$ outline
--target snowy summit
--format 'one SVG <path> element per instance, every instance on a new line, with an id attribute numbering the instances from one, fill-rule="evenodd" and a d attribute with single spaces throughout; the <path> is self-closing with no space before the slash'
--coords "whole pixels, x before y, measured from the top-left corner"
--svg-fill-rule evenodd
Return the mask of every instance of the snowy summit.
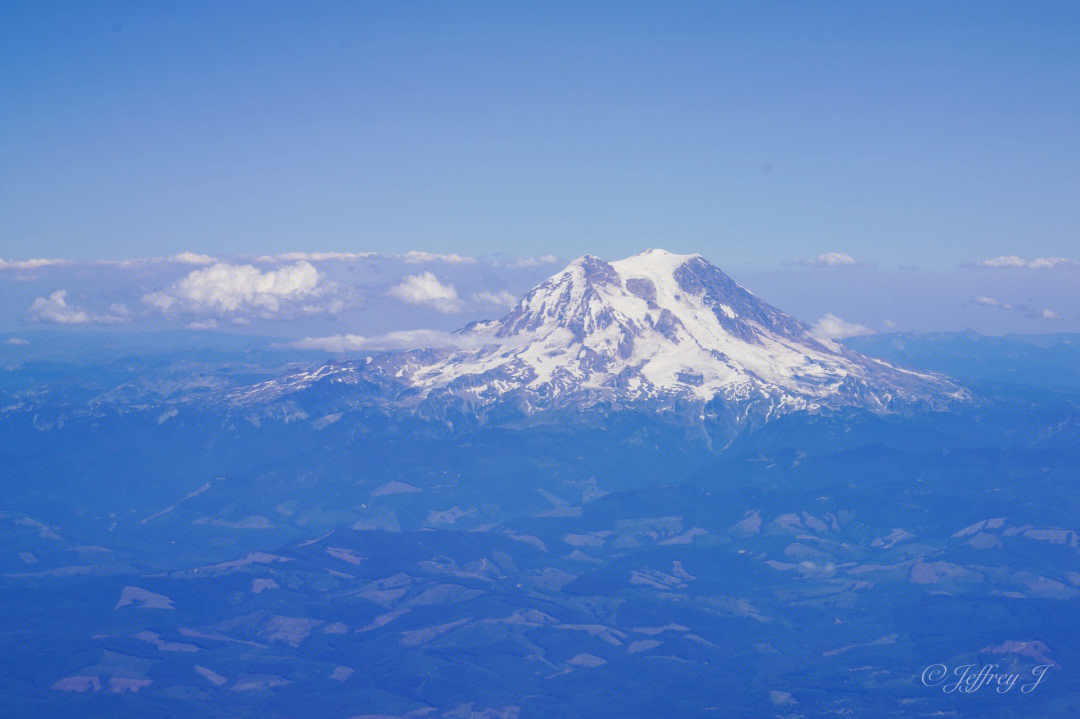
<path id="1" fill-rule="evenodd" d="M 529 292 L 501 319 L 471 324 L 458 332 L 459 348 L 388 353 L 364 362 L 333 365 L 245 395 L 245 399 L 287 394 L 325 379 L 374 389 L 381 400 L 431 416 L 443 416 L 452 411 L 481 415 L 496 405 L 528 415 L 547 409 L 637 406 L 657 408 L 696 407 L 695 412 L 764 420 L 785 412 L 835 406 L 856 406 L 880 412 L 909 407 L 937 408 L 964 396 L 963 390 L 939 375 L 902 369 L 858 354 L 832 341 L 813 337 L 808 326 L 762 301 L 698 255 L 677 255 L 661 250 L 649 250 L 611 264 L 591 255 L 582 256 Z"/>

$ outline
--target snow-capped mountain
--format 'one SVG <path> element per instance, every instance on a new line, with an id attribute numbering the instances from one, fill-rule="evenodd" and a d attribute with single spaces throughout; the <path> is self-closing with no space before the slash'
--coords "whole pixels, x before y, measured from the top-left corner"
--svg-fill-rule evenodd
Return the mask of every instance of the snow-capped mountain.
<path id="1" fill-rule="evenodd" d="M 508 408 L 528 416 L 549 409 L 640 405 L 656 408 L 695 407 L 698 414 L 722 413 L 765 418 L 789 411 L 836 406 L 856 406 L 884 412 L 907 407 L 938 408 L 966 396 L 964 390 L 939 375 L 900 368 L 857 354 L 830 340 L 812 336 L 810 327 L 755 297 L 702 257 L 651 250 L 611 263 L 586 254 L 532 290 L 502 319 L 471 324 L 455 334 L 457 348 L 388 353 L 355 363 L 337 363 L 240 392 L 233 399 L 243 404 L 284 398 L 306 388 L 348 385 L 367 388 L 363 395 L 432 417 L 450 410 L 480 414 Z"/>

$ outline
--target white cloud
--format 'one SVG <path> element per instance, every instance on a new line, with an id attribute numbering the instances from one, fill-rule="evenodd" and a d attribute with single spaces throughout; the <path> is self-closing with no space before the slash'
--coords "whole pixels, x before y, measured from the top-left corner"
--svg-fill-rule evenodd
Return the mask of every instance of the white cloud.
<path id="1" fill-rule="evenodd" d="M 453 253 L 445 254 L 416 251 L 410 251 L 402 254 L 381 255 L 374 252 L 291 252 L 255 256 L 249 255 L 234 256 L 233 260 L 263 264 L 273 264 L 295 262 L 351 261 L 372 258 L 379 258 L 402 261 L 413 264 L 426 263 L 472 264 L 477 262 L 476 258 Z M 36 258 L 21 260 L 0 260 L 0 270 L 26 270 L 62 266 L 109 266 L 129 268 L 150 264 L 164 264 L 169 263 L 199 265 L 209 265 L 219 262 L 218 258 L 209 255 L 186 251 L 170 256 L 129 258 L 116 260 L 76 260 L 61 258 Z M 522 258 L 516 264 L 521 267 L 558 261 L 554 254 L 537 258 Z"/>
<path id="2" fill-rule="evenodd" d="M 358 260 L 377 256 L 372 252 L 290 252 L 276 255 L 261 255 L 252 260 L 259 263 L 271 263 L 305 261 L 310 262 Z"/>
<path id="3" fill-rule="evenodd" d="M 64 263 L 75 265 L 128 268 L 143 267 L 147 265 L 167 265 L 171 264 L 186 265 L 206 265 L 218 262 L 217 258 L 208 255 L 185 251 L 174 255 L 154 257 L 133 258 L 118 260 L 95 260 L 82 262 L 65 260 Z"/>
<path id="4" fill-rule="evenodd" d="M 448 254 L 442 254 L 419 251 L 410 251 L 400 254 L 381 254 L 374 252 L 290 252 L 272 255 L 263 255 L 251 257 L 250 261 L 263 264 L 270 263 L 305 261 L 312 262 L 335 261 L 351 261 L 365 259 L 374 259 L 397 260 L 413 264 L 441 262 L 455 264 L 471 264 L 477 262 L 475 258 L 452 253 Z"/>
<path id="5" fill-rule="evenodd" d="M 1055 321 L 1062 320 L 1061 316 L 1052 310 L 1045 308 L 1040 311 L 1023 304 L 1015 305 L 1001 302 L 994 298 L 985 296 L 980 296 L 973 299 L 974 303 L 982 306 L 996 308 L 1001 310 L 1010 312 L 1015 311 L 1020 313 L 1030 319 L 1036 319 L 1040 318 Z"/>
<path id="6" fill-rule="evenodd" d="M 895 321 L 890 318 L 884 319 L 883 325 L 888 329 L 895 329 L 899 326 Z"/>
<path id="7" fill-rule="evenodd" d="M 58 259 L 32 258 L 34 259 L 6 261 L 0 258 L 0 269 L 13 269 L 17 270 L 24 269 L 35 269 L 52 266 L 73 264 L 71 260 Z"/>
<path id="8" fill-rule="evenodd" d="M 1013 254 L 1012 256 L 1000 256 L 977 262 L 967 266 L 983 268 L 1015 268 L 1038 269 L 1047 269 L 1063 267 L 1079 267 L 1080 263 L 1069 258 L 1051 257 L 1044 257 L 1028 260 Z"/>
<path id="9" fill-rule="evenodd" d="M 31 343 L 27 340 L 22 338 L 16 337 L 11 337 L 6 339 L 4 343 L 10 346 L 25 346 Z"/>
<path id="10" fill-rule="evenodd" d="M 480 261 L 476 258 L 453 253 L 436 253 L 414 250 L 397 254 L 382 254 L 375 252 L 291 252 L 269 255 L 247 256 L 248 261 L 259 263 L 273 263 L 303 261 L 316 262 L 337 260 L 342 261 L 369 259 L 397 260 L 412 264 L 433 263 L 462 264 L 474 264 Z M 555 263 L 559 261 L 558 257 L 552 254 L 535 257 L 525 257 L 503 260 L 492 260 L 493 264 L 520 267 L 529 267 Z"/>
<path id="11" fill-rule="evenodd" d="M 35 299 L 27 311 L 33 321 L 60 324 L 86 324 L 90 323 L 107 324 L 116 324 L 125 322 L 130 319 L 130 314 L 124 304 L 115 304 L 110 307 L 110 314 L 100 315 L 92 315 L 84 308 L 68 304 L 66 300 L 67 291 L 62 289 L 53 292 L 47 297 L 39 297 Z"/>
<path id="12" fill-rule="evenodd" d="M 132 315 L 125 303 L 112 303 L 109 308 L 109 313 L 104 320 L 101 318 L 95 318 L 95 321 L 110 323 L 126 322 L 130 320 Z"/>
<path id="13" fill-rule="evenodd" d="M 843 339 L 854 336 L 873 334 L 874 331 L 862 325 L 848 322 L 833 314 L 828 313 L 817 321 L 811 328 L 811 334 L 815 337 L 822 339 L 835 340 Z"/>
<path id="14" fill-rule="evenodd" d="M 1000 307 L 1004 309 L 1012 309 L 1012 306 L 1007 304 L 1003 304 L 994 298 L 986 296 L 978 296 L 973 301 L 977 304 L 990 307 Z"/>
<path id="15" fill-rule="evenodd" d="M 167 265 L 171 264 L 186 265 L 206 265 L 218 262 L 217 258 L 208 255 L 186 251 L 168 256 L 132 258 L 118 260 L 62 261 L 64 264 L 107 267 L 118 267 L 124 269 L 142 267 L 149 265 Z"/>
<path id="16" fill-rule="evenodd" d="M 410 251 L 398 256 L 402 260 L 409 263 L 417 263 L 440 262 L 459 264 L 471 264 L 476 262 L 475 258 L 453 254 L 443 254 L 423 252 L 424 251 Z"/>
<path id="17" fill-rule="evenodd" d="M 207 264 L 211 264 L 217 261 L 214 257 L 207 255 L 194 253 L 189 251 L 185 251 L 175 255 L 171 259 L 179 263 L 203 265 Z"/>
<path id="18" fill-rule="evenodd" d="M 66 301 L 67 290 L 56 290 L 47 297 L 39 297 L 35 299 L 27 311 L 34 321 L 64 324 L 83 324 L 92 322 L 90 316 L 84 309 L 68 305 Z"/>
<path id="19" fill-rule="evenodd" d="M 186 324 L 185 327 L 190 330 L 212 330 L 218 328 L 218 323 L 213 317 L 205 320 L 192 321 Z"/>
<path id="20" fill-rule="evenodd" d="M 343 306 L 337 298 L 328 303 L 310 301 L 323 298 L 332 287 L 310 263 L 301 261 L 275 270 L 262 271 L 251 265 L 237 265 L 218 263 L 203 269 L 194 270 L 164 290 L 143 295 L 142 302 L 166 314 L 182 314 L 219 316 L 253 314 L 267 320 L 293 314 L 310 314 L 339 311 Z"/>
<path id="21" fill-rule="evenodd" d="M 428 305 L 440 312 L 448 314 L 460 311 L 461 306 L 456 289 L 453 285 L 443 285 L 432 272 L 425 272 L 420 275 L 408 275 L 403 278 L 400 284 L 393 287 L 386 294 L 409 304 Z"/>
<path id="22" fill-rule="evenodd" d="M 521 257 L 516 259 L 513 264 L 518 267 L 529 267 L 556 263 L 560 259 L 552 253 L 537 257 Z"/>
<path id="23" fill-rule="evenodd" d="M 863 264 L 847 253 L 837 252 L 819 253 L 815 258 L 809 259 L 800 259 L 788 261 L 786 264 L 794 266 L 810 266 L 825 267 L 848 266 L 855 266 Z"/>
<path id="24" fill-rule="evenodd" d="M 61 258 L 33 258 L 24 260 L 6 261 L 0 258 L 0 270 L 8 269 L 21 270 L 55 267 L 85 266 L 90 267 L 113 267 L 128 268 L 148 264 L 161 264 L 170 263 L 200 265 L 212 264 L 217 261 L 213 256 L 186 251 L 174 255 L 162 257 L 154 257 L 132 258 L 117 260 L 76 260 Z"/>
<path id="25" fill-rule="evenodd" d="M 473 294 L 473 301 L 484 305 L 499 307 L 512 307 L 517 303 L 518 299 L 515 295 L 505 291 L 496 292 L 484 291 Z"/>

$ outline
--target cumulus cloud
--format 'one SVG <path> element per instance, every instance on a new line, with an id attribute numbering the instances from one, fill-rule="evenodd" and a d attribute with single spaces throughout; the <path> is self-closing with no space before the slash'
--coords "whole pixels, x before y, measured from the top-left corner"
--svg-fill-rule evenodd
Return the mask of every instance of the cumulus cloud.
<path id="1" fill-rule="evenodd" d="M 967 267 L 990 268 L 1052 269 L 1053 268 L 1080 267 L 1080 262 L 1068 258 L 1054 257 L 1044 257 L 1028 260 L 1015 255 L 1009 256 L 1000 256 L 966 265 Z"/>
<path id="2" fill-rule="evenodd" d="M 418 275 L 406 275 L 400 283 L 387 291 L 388 295 L 409 304 L 429 306 L 442 313 L 450 314 L 460 311 L 461 305 L 456 288 L 452 285 L 443 285 L 431 271 Z"/>
<path id="3" fill-rule="evenodd" d="M 85 308 L 68 304 L 66 300 L 67 291 L 62 289 L 55 291 L 46 297 L 39 297 L 35 299 L 27 311 L 33 321 L 60 324 L 86 324 L 90 323 L 107 324 L 116 324 L 128 321 L 130 314 L 124 304 L 112 304 L 109 314 L 97 315 L 92 315 Z"/>
<path id="4" fill-rule="evenodd" d="M 22 338 L 16 337 L 10 337 L 4 341 L 4 344 L 11 346 L 25 346 L 31 343 L 27 340 Z"/>
<path id="5" fill-rule="evenodd" d="M 1062 320 L 1061 316 L 1052 310 L 1045 308 L 1040 311 L 1022 304 L 1018 305 L 1009 304 L 987 296 L 980 296 L 973 299 L 973 302 L 978 305 L 989 307 L 1011 312 L 1013 311 L 1021 313 L 1028 318 L 1052 320 L 1053 321 Z"/>
<path id="6" fill-rule="evenodd" d="M 184 314 L 222 317 L 230 314 L 239 317 L 250 314 L 266 319 L 275 319 L 302 314 L 335 313 L 344 308 L 345 304 L 341 298 L 330 297 L 335 286 L 325 282 L 322 274 L 305 260 L 273 270 L 262 271 L 251 265 L 238 265 L 218 263 L 203 269 L 194 270 L 164 290 L 142 295 L 142 302 L 166 315 Z"/>
<path id="7" fill-rule="evenodd" d="M 104 321 L 108 323 L 125 322 L 130 320 L 132 314 L 125 303 L 112 303 L 109 308 L 109 313 Z M 103 318 L 96 318 L 96 321 L 101 322 Z"/>
<path id="8" fill-rule="evenodd" d="M 496 307 L 511 307 L 515 305 L 518 300 L 516 296 L 506 291 L 495 292 L 487 291 L 481 291 L 473 295 L 473 300 L 479 304 Z"/>
<path id="9" fill-rule="evenodd" d="M 865 264 L 857 260 L 849 254 L 841 252 L 828 252 L 819 254 L 813 258 L 791 260 L 785 263 L 790 266 L 803 266 L 826 267 L 849 266 L 857 266 Z"/>
<path id="10" fill-rule="evenodd" d="M 174 255 L 171 259 L 179 263 L 202 265 L 216 263 L 216 258 L 208 255 L 195 253 L 187 251 Z"/>
<path id="11" fill-rule="evenodd" d="M 861 335 L 873 334 L 874 331 L 862 325 L 848 322 L 833 314 L 828 313 L 817 321 L 811 328 L 811 334 L 819 339 L 838 340 Z"/>
<path id="12" fill-rule="evenodd" d="M 35 299 L 27 311 L 34 321 L 64 324 L 82 324 L 91 322 L 90 316 L 84 309 L 66 304 L 67 290 L 56 290 L 47 297 L 39 297 Z"/>
<path id="13" fill-rule="evenodd" d="M 1013 309 L 1012 305 L 1000 303 L 996 298 L 985 296 L 980 296 L 973 299 L 975 303 L 983 306 L 994 307 L 998 307 L 1009 310 Z"/>

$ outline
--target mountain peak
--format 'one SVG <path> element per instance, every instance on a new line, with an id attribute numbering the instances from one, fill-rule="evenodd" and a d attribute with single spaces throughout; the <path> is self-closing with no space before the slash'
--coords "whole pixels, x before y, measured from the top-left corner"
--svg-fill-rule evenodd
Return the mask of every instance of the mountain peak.
<path id="1" fill-rule="evenodd" d="M 652 248 L 641 251 L 621 261 L 626 262 L 635 261 L 642 262 L 675 263 L 681 263 L 693 259 L 704 259 L 698 254 L 677 254 L 661 248 Z"/>
<path id="2" fill-rule="evenodd" d="M 576 276 L 580 274 L 580 278 L 588 282 L 606 284 L 617 282 L 617 277 L 611 265 L 594 255 L 586 254 L 573 261 L 560 273 L 550 279 L 555 279 L 567 275 Z"/>
<path id="3" fill-rule="evenodd" d="M 580 268 L 591 274 L 608 274 L 606 268 L 618 268 L 638 274 L 647 274 L 651 272 L 665 272 L 669 274 L 676 268 L 691 260 L 698 260 L 705 264 L 709 264 L 699 254 L 676 254 L 663 249 L 655 248 L 645 250 L 626 258 L 609 263 L 591 254 L 586 254 L 570 262 L 564 271 Z"/>
<path id="4" fill-rule="evenodd" d="M 423 350 L 385 355 L 354 369 L 358 383 L 380 388 L 395 403 L 441 417 L 451 408 L 481 417 L 497 406 L 529 415 L 548 409 L 634 406 L 690 413 L 700 421 L 709 415 L 731 426 L 768 419 L 791 411 L 850 406 L 886 413 L 908 407 L 940 408 L 967 394 L 943 376 L 903 369 L 860 355 L 834 342 L 815 338 L 807 325 L 759 299 L 699 255 L 679 255 L 661 250 L 649 250 L 609 263 L 589 254 L 582 256 L 529 291 L 508 314 L 497 320 L 474 323 L 459 331 L 460 349 Z"/>
<path id="5" fill-rule="evenodd" d="M 843 397 L 884 410 L 895 403 L 918 402 L 958 389 L 937 376 L 906 371 L 863 357 L 835 343 L 814 339 L 808 326 L 757 298 L 699 255 L 680 255 L 654 248 L 610 263 L 592 255 L 583 255 L 533 289 L 502 319 L 471 325 L 460 333 L 474 349 L 458 351 L 409 373 L 409 380 L 423 397 L 448 391 L 469 404 L 484 405 L 507 395 L 521 395 L 532 408 L 553 404 L 671 400 L 753 402 L 792 409 L 825 406 Z"/>

